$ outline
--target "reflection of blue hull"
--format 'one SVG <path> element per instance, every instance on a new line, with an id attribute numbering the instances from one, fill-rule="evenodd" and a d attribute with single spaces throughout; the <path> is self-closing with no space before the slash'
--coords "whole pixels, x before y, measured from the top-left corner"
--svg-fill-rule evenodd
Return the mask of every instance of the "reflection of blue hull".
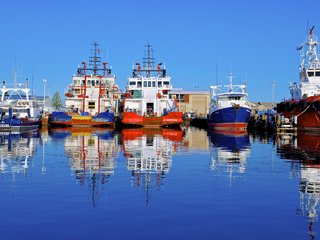
<path id="1" fill-rule="evenodd" d="M 251 110 L 247 108 L 242 107 L 238 108 L 230 107 L 226 107 L 228 108 L 222 108 L 215 111 L 209 116 L 208 117 L 208 125 L 209 127 L 222 126 L 225 124 L 230 124 L 229 126 L 239 127 L 246 126 L 249 121 Z"/>
<path id="2" fill-rule="evenodd" d="M 214 132 L 210 132 L 209 130 L 209 134 L 211 142 L 217 147 L 218 147 L 222 148 L 231 152 L 233 152 L 237 150 L 244 150 L 249 148 L 250 146 L 250 142 L 249 137 L 246 133 L 246 135 L 228 135 L 218 134 Z"/>

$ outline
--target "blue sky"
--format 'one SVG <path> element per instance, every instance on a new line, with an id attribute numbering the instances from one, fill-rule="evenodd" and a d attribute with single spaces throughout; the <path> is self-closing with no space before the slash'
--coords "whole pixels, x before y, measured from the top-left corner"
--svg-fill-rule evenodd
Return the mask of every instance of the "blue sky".
<path id="1" fill-rule="evenodd" d="M 52 96 L 56 90 L 62 94 L 65 88 L 71 81 L 72 75 L 83 60 L 87 61 L 91 42 L 96 41 L 100 43 L 103 57 L 108 53 L 108 60 L 111 64 L 119 86 L 123 89 L 131 72 L 132 64 L 142 59 L 145 43 L 153 44 L 157 61 L 166 63 L 167 71 L 172 77 L 172 84 L 177 88 L 206 90 L 218 81 L 226 81 L 230 66 L 235 77 L 234 82 L 243 83 L 246 79 L 250 101 L 272 101 L 272 81 L 276 81 L 275 96 L 277 101 L 289 97 L 288 82 L 299 81 L 298 74 L 299 56 L 295 49 L 297 44 L 304 41 L 307 31 L 307 20 L 310 25 L 315 25 L 315 34 L 320 36 L 320 2 L 315 1 L 309 7 L 300 1 L 231 1 L 190 0 L 136 1 L 122 0 L 106 1 L 102 0 L 50 1 L 31 0 L 27 1 L 3 0 L 1 4 L 0 25 L 0 81 L 12 82 L 12 69 L 15 61 L 20 69 L 19 81 L 33 77 L 33 87 L 37 95 L 43 95 L 43 78 L 47 79 L 47 92 Z"/>

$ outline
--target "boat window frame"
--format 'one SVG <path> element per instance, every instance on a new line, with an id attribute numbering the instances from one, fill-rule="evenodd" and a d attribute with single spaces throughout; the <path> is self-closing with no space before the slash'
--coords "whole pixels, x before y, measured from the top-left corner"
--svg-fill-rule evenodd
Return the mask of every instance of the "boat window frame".
<path id="1" fill-rule="evenodd" d="M 315 73 L 314 71 L 308 71 L 307 74 L 308 72 L 308 77 L 314 77 Z"/>

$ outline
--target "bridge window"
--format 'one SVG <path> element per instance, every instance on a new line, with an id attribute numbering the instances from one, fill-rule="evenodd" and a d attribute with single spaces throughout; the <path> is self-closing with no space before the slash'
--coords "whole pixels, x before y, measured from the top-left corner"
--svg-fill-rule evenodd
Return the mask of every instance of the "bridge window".
<path id="1" fill-rule="evenodd" d="M 152 81 L 152 87 L 155 87 L 155 81 Z"/>
<path id="2" fill-rule="evenodd" d="M 137 82 L 137 87 L 141 87 L 142 86 L 142 82 L 140 81 Z"/>
<path id="3" fill-rule="evenodd" d="M 151 81 L 148 81 L 148 87 L 151 87 Z"/>
<path id="4" fill-rule="evenodd" d="M 314 72 L 308 72 L 308 76 L 311 77 L 315 76 L 314 75 Z"/>
<path id="5" fill-rule="evenodd" d="M 165 85 L 169 85 L 169 81 L 164 81 L 163 84 Z"/>
<path id="6" fill-rule="evenodd" d="M 135 81 L 131 81 L 129 84 L 130 86 L 135 85 L 136 85 L 136 82 Z"/>
<path id="7" fill-rule="evenodd" d="M 91 109 L 95 109 L 95 102 L 88 102 L 88 108 Z"/>
<path id="8" fill-rule="evenodd" d="M 144 81 L 143 83 L 144 87 L 147 87 L 147 81 Z"/>
<path id="9" fill-rule="evenodd" d="M 317 71 L 316 74 L 317 78 L 318 77 L 320 76 L 320 71 Z"/>
<path id="10" fill-rule="evenodd" d="M 160 81 L 158 81 L 158 87 L 162 87 L 162 82 Z"/>

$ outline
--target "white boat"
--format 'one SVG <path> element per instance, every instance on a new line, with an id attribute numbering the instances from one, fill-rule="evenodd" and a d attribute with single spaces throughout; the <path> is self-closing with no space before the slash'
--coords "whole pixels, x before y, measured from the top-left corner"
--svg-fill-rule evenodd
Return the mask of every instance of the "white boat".
<path id="1" fill-rule="evenodd" d="M 0 131 L 17 131 L 34 129 L 39 127 L 41 123 L 42 110 L 37 103 L 37 101 L 30 96 L 30 88 L 28 88 L 28 82 L 25 84 L 20 83 L 13 86 L 13 87 L 8 86 L 4 80 L 2 88 L 0 88 L 1 99 L 0 104 Z"/>
<path id="2" fill-rule="evenodd" d="M 167 75 L 166 70 L 162 63 L 159 63 L 156 68 L 152 48 L 149 43 L 146 47 L 147 47 L 146 55 L 143 59 L 143 67 L 138 62 L 133 68 L 132 77 L 128 78 L 128 83 L 126 87 L 126 92 L 124 95 L 122 119 L 122 123 L 126 125 L 141 126 L 179 126 L 183 121 L 182 116 L 182 112 L 178 112 L 176 100 L 169 97 L 169 94 L 173 87 L 171 83 L 171 77 Z"/>
<path id="3" fill-rule="evenodd" d="M 119 91 L 118 87 L 115 83 L 116 77 L 112 72 L 107 62 L 102 62 L 100 54 L 100 49 L 98 44 L 94 41 L 93 45 L 92 54 L 89 59 L 89 66 L 87 66 L 86 62 L 82 62 L 82 67 L 78 67 L 77 74 L 73 76 L 71 85 L 70 83 L 65 94 L 65 106 L 68 111 L 58 112 L 53 112 L 49 118 L 49 124 L 52 126 L 105 126 L 114 125 L 114 117 L 118 107 L 118 99 Z"/>

